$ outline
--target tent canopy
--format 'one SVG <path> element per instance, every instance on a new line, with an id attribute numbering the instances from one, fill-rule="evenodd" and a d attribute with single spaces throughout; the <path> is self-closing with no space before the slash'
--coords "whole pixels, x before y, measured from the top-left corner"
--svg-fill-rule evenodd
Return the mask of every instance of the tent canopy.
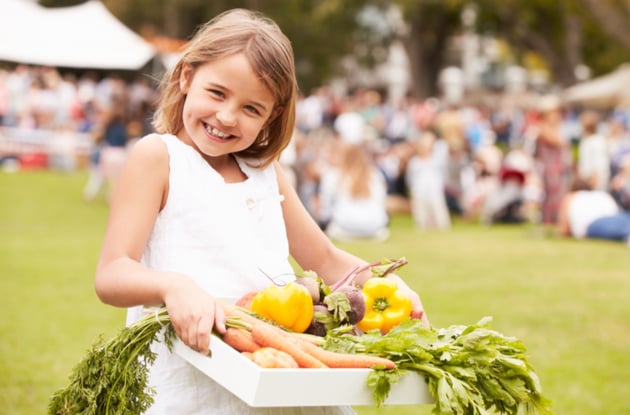
<path id="1" fill-rule="evenodd" d="M 147 64 L 156 54 L 154 47 L 119 21 L 99 0 L 92 0 L 76 6 L 57 8 L 44 8 L 32 0 L 0 0 L 0 60 L 39 65 L 79 68 L 137 70 Z"/>
<path id="2" fill-rule="evenodd" d="M 630 96 L 628 89 L 630 82 L 630 64 L 624 64 L 614 71 L 608 74 L 582 82 L 571 87 L 566 90 L 564 96 L 565 101 L 569 103 L 589 105 L 594 107 L 611 108 L 627 103 Z"/>

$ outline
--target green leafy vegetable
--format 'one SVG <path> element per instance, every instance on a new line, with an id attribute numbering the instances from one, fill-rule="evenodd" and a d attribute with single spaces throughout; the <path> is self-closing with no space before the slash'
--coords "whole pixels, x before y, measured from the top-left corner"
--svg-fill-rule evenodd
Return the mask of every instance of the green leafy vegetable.
<path id="1" fill-rule="evenodd" d="M 49 404 L 48 415 L 67 415 L 74 414 L 95 415 L 110 414 L 131 415 L 140 414 L 151 406 L 155 391 L 148 387 L 149 366 L 154 362 L 156 355 L 150 348 L 151 343 L 159 338 L 158 334 L 165 328 L 163 341 L 170 347 L 175 336 L 169 317 L 165 309 L 160 309 L 154 314 L 147 315 L 132 325 L 124 328 L 113 338 L 106 342 L 99 341 L 88 351 L 86 355 L 72 371 L 69 384 L 64 388 L 54 393 Z"/>
<path id="2" fill-rule="evenodd" d="M 348 326 L 328 331 L 324 345 L 326 349 L 351 353 L 366 353 L 386 357 L 396 362 L 397 368 L 392 370 L 373 370 L 368 377 L 368 384 L 372 389 L 377 405 L 382 405 L 394 384 L 408 372 L 413 371 L 426 376 L 429 390 L 435 401 L 434 415 L 483 415 L 497 412 L 503 414 L 552 415 L 551 403 L 544 395 L 537 375 L 527 360 L 525 347 L 518 339 L 506 336 L 488 327 L 492 319 L 488 317 L 471 326 L 456 325 L 443 329 L 427 329 L 421 321 L 408 319 L 383 336 L 377 329 L 361 335 L 350 334 Z"/>

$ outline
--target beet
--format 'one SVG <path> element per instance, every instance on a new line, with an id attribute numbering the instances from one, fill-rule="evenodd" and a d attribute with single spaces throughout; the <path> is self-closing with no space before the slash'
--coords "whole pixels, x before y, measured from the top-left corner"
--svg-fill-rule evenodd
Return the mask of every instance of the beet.
<path id="1" fill-rule="evenodd" d="M 306 287 L 308 290 L 312 298 L 314 304 L 318 304 L 320 301 L 320 289 L 318 281 L 314 278 L 308 277 L 298 277 L 295 282 Z"/>
<path id="2" fill-rule="evenodd" d="M 305 332 L 307 333 L 323 337 L 327 335 L 327 330 L 326 326 L 328 321 L 330 321 L 331 316 L 330 312 L 326 306 L 321 304 L 315 304 L 314 307 L 313 317 L 310 325 Z M 321 315 L 325 315 L 326 317 L 320 318 Z"/>
<path id="3" fill-rule="evenodd" d="M 336 291 L 345 294 L 350 304 L 350 311 L 347 312 L 347 316 L 350 324 L 355 324 L 362 320 L 364 316 L 366 311 L 366 307 L 365 298 L 360 288 L 353 286 L 346 285 L 346 286 L 339 287 Z"/>

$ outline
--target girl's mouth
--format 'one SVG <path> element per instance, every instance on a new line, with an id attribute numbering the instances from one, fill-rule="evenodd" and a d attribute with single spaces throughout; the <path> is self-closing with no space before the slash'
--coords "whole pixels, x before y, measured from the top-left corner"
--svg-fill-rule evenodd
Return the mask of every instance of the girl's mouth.
<path id="1" fill-rule="evenodd" d="M 224 133 L 216 128 L 206 124 L 205 128 L 208 133 L 213 136 L 220 139 L 225 140 L 231 137 L 232 137 L 232 135 Z"/>

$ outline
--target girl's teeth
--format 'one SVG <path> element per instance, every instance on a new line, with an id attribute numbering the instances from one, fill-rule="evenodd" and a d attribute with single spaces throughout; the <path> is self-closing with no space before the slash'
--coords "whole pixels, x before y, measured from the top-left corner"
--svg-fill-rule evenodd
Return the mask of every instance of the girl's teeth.
<path id="1" fill-rule="evenodd" d="M 228 135 L 223 133 L 215 128 L 212 128 L 210 133 L 220 138 L 227 138 L 228 136 Z"/>

